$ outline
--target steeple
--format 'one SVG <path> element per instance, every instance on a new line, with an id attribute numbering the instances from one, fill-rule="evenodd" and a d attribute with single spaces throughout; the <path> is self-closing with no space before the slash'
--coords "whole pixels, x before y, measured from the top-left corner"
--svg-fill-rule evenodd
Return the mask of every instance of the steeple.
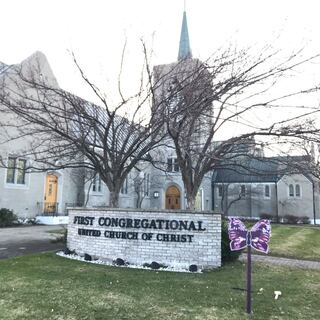
<path id="1" fill-rule="evenodd" d="M 183 16 L 182 25 L 180 37 L 179 50 L 178 57 L 178 61 L 188 58 L 192 58 L 192 53 L 191 51 L 189 39 L 187 21 L 186 12 L 184 9 Z"/>

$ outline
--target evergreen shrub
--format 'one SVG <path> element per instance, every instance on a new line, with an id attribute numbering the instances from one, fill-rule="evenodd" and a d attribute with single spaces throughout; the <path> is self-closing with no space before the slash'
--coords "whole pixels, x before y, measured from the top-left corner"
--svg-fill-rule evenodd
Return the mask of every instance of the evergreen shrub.
<path id="1" fill-rule="evenodd" d="M 230 246 L 230 242 L 228 234 L 228 221 L 226 220 L 222 220 L 221 240 L 221 255 L 222 263 L 224 263 L 234 261 L 238 259 L 241 253 L 241 251 L 231 251 Z"/>
<path id="2" fill-rule="evenodd" d="M 13 211 L 5 208 L 1 208 L 0 211 L 0 227 L 5 227 L 12 226 L 16 224 L 17 224 L 17 218 Z"/>
<path id="3" fill-rule="evenodd" d="M 283 222 L 289 224 L 297 224 L 299 222 L 300 218 L 296 216 L 292 215 L 285 215 L 283 218 Z"/>

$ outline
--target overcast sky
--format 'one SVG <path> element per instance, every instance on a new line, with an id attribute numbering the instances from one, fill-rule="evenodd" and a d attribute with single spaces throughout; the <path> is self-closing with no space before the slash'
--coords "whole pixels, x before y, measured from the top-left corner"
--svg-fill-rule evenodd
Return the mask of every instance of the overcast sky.
<path id="1" fill-rule="evenodd" d="M 0 0 L 1 16 L 0 20 L 1 40 L 0 61 L 10 64 L 19 62 L 38 50 L 46 55 L 61 87 L 85 98 L 89 97 L 88 92 L 83 87 L 70 58 L 68 50 L 74 51 L 83 67 L 91 77 L 105 79 L 106 88 L 112 82 L 119 68 L 121 51 L 126 38 L 128 42 L 126 62 L 127 70 L 140 66 L 142 57 L 139 39 L 144 38 L 148 45 L 154 52 L 153 64 L 174 62 L 177 56 L 184 0 L 87 0 L 27 0 Z M 222 1 L 212 0 L 187 0 L 186 6 L 191 46 L 194 56 L 205 59 L 218 48 L 233 43 L 239 47 L 248 46 L 261 46 L 267 42 L 272 42 L 275 46 L 289 50 L 307 45 L 309 52 L 320 51 L 319 22 L 319 1 L 271 0 L 226 0 Z M 279 41 L 274 40 L 280 35 Z"/>

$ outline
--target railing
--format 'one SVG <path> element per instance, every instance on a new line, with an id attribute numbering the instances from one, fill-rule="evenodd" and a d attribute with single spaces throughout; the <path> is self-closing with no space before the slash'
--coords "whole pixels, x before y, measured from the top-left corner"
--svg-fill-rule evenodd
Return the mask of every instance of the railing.
<path id="1" fill-rule="evenodd" d="M 57 202 L 37 202 L 37 215 L 56 216 L 64 216 L 68 215 L 67 208 L 72 207 L 83 207 L 83 204 L 78 202 L 70 203 L 65 203 L 64 206 L 60 206 L 60 212 L 59 209 L 59 203 Z"/>
<path id="2" fill-rule="evenodd" d="M 56 216 L 60 214 L 58 212 L 59 204 L 58 202 L 37 202 L 38 215 Z"/>

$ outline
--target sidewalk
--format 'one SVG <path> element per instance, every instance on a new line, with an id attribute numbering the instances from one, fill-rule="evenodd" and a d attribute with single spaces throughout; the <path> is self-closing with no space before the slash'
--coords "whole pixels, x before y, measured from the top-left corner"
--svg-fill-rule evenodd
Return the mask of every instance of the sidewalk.
<path id="1" fill-rule="evenodd" d="M 266 256 L 258 255 L 252 255 L 252 261 L 255 262 L 262 262 L 268 264 L 282 265 L 289 266 L 297 268 L 308 269 L 320 270 L 320 262 L 316 261 L 301 260 L 288 258 L 277 257 L 265 255 Z M 240 256 L 240 261 L 244 261 L 245 262 L 247 258 L 245 253 Z"/>

